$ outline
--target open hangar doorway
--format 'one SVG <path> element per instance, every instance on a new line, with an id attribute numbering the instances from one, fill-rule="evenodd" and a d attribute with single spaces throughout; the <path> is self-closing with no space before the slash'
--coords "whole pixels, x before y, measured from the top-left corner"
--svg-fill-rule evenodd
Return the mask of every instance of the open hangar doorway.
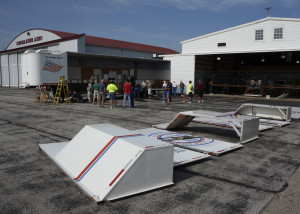
<path id="1" fill-rule="evenodd" d="M 300 97 L 300 52 L 266 52 L 262 53 L 247 53 L 225 54 L 201 55 L 197 55 L 195 59 L 195 84 L 200 78 L 207 85 L 210 80 L 212 80 L 214 84 L 214 89 L 215 93 L 245 94 L 249 93 L 261 96 L 267 95 L 278 96 L 284 93 L 288 93 L 290 97 Z"/>

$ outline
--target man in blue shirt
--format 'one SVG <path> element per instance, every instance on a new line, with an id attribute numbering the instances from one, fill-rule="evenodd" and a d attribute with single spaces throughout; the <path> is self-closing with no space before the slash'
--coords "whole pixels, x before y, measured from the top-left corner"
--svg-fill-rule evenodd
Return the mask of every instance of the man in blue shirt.
<path id="1" fill-rule="evenodd" d="M 99 99 L 100 107 L 104 107 L 104 103 L 106 96 L 106 86 L 103 79 L 102 79 L 100 83 L 98 84 L 99 86 L 99 93 L 100 101 Z"/>

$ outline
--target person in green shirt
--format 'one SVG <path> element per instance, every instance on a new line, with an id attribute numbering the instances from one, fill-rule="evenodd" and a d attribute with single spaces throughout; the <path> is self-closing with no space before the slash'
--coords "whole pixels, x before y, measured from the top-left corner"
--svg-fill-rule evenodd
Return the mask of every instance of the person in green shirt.
<path id="1" fill-rule="evenodd" d="M 193 86 L 192 81 L 189 81 L 189 101 L 190 99 L 189 103 L 191 103 L 193 98 L 193 90 L 194 90 Z"/>
<path id="2" fill-rule="evenodd" d="M 97 103 L 101 103 L 99 101 L 99 86 L 96 80 L 92 87 L 94 91 L 93 102 L 94 106 L 95 104 L 95 100 L 97 95 Z"/>
<path id="3" fill-rule="evenodd" d="M 109 94 L 110 104 L 111 108 L 113 108 L 113 103 L 116 108 L 116 98 L 115 93 L 116 93 L 118 89 L 114 83 L 114 82 L 115 81 L 111 80 L 109 85 L 107 86 L 106 90 L 107 90 Z"/>

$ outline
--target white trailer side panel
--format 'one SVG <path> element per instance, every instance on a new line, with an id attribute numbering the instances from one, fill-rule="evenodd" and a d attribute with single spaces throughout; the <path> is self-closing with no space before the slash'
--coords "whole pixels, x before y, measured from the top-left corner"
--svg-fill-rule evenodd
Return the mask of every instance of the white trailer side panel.
<path id="1" fill-rule="evenodd" d="M 34 53 L 24 53 L 22 56 L 22 68 L 23 84 L 28 84 L 34 86 L 41 85 L 45 83 L 57 83 L 60 76 L 65 76 L 66 79 L 68 79 L 67 57 L 67 53 L 61 54 L 56 54 Z"/>

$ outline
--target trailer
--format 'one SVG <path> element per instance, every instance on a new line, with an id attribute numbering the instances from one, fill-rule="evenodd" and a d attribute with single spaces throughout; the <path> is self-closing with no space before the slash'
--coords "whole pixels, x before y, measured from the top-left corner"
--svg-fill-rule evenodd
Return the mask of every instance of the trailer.
<path id="1" fill-rule="evenodd" d="M 68 72 L 67 57 L 67 53 L 51 52 L 47 50 L 29 50 L 24 52 L 21 57 L 22 57 L 22 83 L 19 87 L 26 87 L 37 86 L 47 84 L 51 84 L 56 85 L 60 77 L 64 76 L 67 81 L 68 79 Z"/>

